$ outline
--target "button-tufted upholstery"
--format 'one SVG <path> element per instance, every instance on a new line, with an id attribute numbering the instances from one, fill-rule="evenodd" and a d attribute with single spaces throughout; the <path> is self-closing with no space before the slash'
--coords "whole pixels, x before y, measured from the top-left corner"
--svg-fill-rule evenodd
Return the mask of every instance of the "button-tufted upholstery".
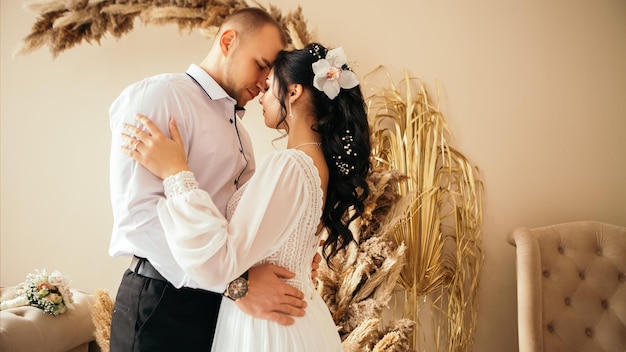
<path id="1" fill-rule="evenodd" d="M 536 228 L 517 228 L 509 234 L 508 240 L 516 249 L 519 352 L 541 351 L 585 352 L 604 351 L 626 351 L 626 228 L 598 222 L 581 221 Z"/>

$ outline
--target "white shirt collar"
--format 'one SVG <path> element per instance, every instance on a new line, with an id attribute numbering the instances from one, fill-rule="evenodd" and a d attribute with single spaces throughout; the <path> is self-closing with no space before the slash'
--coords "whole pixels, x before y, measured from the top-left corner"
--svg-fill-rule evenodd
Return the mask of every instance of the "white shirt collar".
<path id="1" fill-rule="evenodd" d="M 199 66 L 195 64 L 191 64 L 187 70 L 186 73 L 196 81 L 206 93 L 210 99 L 214 100 L 225 99 L 232 102 L 236 107 L 235 111 L 239 118 L 242 119 L 245 113 L 245 108 L 238 107 L 235 99 L 228 95 L 224 89 L 205 71 Z"/>
<path id="2" fill-rule="evenodd" d="M 209 97 L 213 100 L 225 99 L 233 101 L 236 105 L 235 99 L 229 96 L 226 92 L 209 74 L 196 64 L 191 64 L 187 70 L 186 73 L 194 79 L 205 91 Z"/>

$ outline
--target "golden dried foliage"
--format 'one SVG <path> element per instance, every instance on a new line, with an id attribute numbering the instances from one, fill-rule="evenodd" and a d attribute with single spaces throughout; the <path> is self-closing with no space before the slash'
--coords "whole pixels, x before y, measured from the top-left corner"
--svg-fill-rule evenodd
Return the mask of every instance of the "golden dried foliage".
<path id="1" fill-rule="evenodd" d="M 397 171 L 383 167 L 372 169 L 367 179 L 370 193 L 365 203 L 365 212 L 350 226 L 356 240 L 351 243 L 336 256 L 331 259 L 331 266 L 324 263 L 320 266 L 318 278 L 319 282 L 318 290 L 328 306 L 340 334 L 344 351 L 370 351 L 391 352 L 410 351 L 409 337 L 415 323 L 408 319 L 389 322 L 383 321 L 382 314 L 392 297 L 404 263 L 406 247 L 402 244 L 397 244 L 391 236 L 394 228 L 403 218 L 407 204 L 397 192 L 398 185 L 405 177 Z"/>
<path id="2" fill-rule="evenodd" d="M 119 38 L 133 30 L 136 18 L 145 24 L 161 25 L 174 24 L 182 31 L 198 30 L 206 36 L 214 36 L 225 17 L 237 10 L 251 6 L 242 0 L 77 0 L 37 0 L 25 4 L 29 9 L 38 13 L 38 17 L 32 27 L 31 32 L 23 41 L 15 54 L 27 54 L 47 45 L 53 57 L 57 57 L 62 52 L 84 42 L 97 44 L 109 34 L 115 38 Z M 255 1 L 255 6 L 265 9 L 280 23 L 287 33 L 290 47 L 301 48 L 312 40 L 300 7 L 284 16 L 279 9 L 271 5 L 267 8 Z"/>
<path id="3" fill-rule="evenodd" d="M 110 349 L 110 331 L 113 308 L 113 302 L 106 291 L 99 289 L 94 292 L 94 299 L 90 306 L 91 312 L 91 318 L 95 328 L 94 334 L 97 342 L 103 352 L 108 352 Z"/>
<path id="4" fill-rule="evenodd" d="M 399 283 L 405 289 L 404 315 L 417 322 L 420 303 L 429 300 L 433 322 L 434 340 L 437 350 L 460 351 L 471 351 L 476 323 L 478 303 L 477 297 L 479 275 L 483 260 L 481 248 L 482 206 L 482 183 L 477 177 L 476 170 L 462 153 L 451 145 L 451 135 L 443 115 L 431 98 L 424 84 L 407 74 L 397 88 L 387 71 L 381 66 L 366 76 L 366 87 L 371 93 L 366 96 L 369 117 L 373 132 L 373 153 L 377 165 L 397 170 L 408 177 L 397 185 L 398 194 L 411 198 L 408 215 L 394 230 L 395 241 L 407 245 L 406 263 L 401 272 Z M 413 344 L 414 349 L 419 349 L 417 335 L 413 333 Z M 382 80 L 382 84 L 370 83 Z"/>

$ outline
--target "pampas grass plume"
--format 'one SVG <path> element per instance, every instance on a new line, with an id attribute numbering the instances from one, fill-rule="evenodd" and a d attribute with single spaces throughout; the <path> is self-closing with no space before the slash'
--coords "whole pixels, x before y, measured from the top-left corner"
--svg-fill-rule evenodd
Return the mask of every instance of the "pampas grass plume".
<path id="1" fill-rule="evenodd" d="M 92 321 L 95 327 L 95 337 L 98 344 L 103 352 L 108 352 L 110 349 L 110 332 L 113 307 L 113 302 L 106 291 L 99 289 L 94 292 L 94 299 L 90 306 L 91 310 L 91 315 Z"/>

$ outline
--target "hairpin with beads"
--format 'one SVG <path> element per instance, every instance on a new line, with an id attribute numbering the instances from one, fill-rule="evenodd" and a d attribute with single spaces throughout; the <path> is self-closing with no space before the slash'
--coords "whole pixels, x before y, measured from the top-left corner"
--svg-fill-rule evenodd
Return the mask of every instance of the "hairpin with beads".
<path id="1" fill-rule="evenodd" d="M 347 175 L 355 169 L 354 165 L 350 165 L 348 162 L 348 157 L 354 157 L 358 154 L 352 150 L 353 137 L 350 133 L 350 130 L 346 130 L 344 136 L 341 138 L 343 146 L 344 151 L 344 155 L 335 155 L 333 157 L 339 173 L 345 176 Z M 347 158 L 342 158 L 344 156 Z"/>

